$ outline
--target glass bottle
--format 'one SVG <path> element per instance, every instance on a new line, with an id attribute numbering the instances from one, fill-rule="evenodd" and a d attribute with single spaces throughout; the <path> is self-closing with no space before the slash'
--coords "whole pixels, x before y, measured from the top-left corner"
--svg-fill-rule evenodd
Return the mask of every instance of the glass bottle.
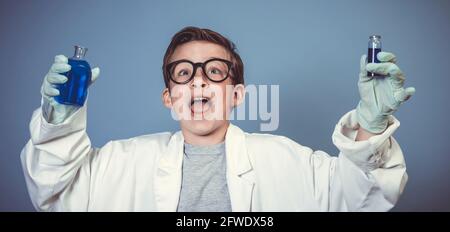
<path id="1" fill-rule="evenodd" d="M 367 55 L 368 63 L 380 63 L 380 62 L 377 57 L 377 55 L 381 50 L 382 46 L 381 45 L 381 36 L 379 35 L 373 35 L 369 37 L 368 48 L 368 53 Z M 380 75 L 375 73 L 369 72 L 367 72 L 367 76 L 371 77 L 380 76 Z"/>
<path id="2" fill-rule="evenodd" d="M 60 95 L 56 96 L 55 99 L 58 103 L 69 105 L 83 106 L 86 99 L 87 95 L 88 88 L 91 81 L 91 68 L 88 62 L 84 58 L 86 53 L 88 49 L 81 46 L 75 45 L 75 52 L 73 57 L 68 59 L 68 64 L 71 65 L 71 70 L 63 74 L 69 79 L 64 84 L 60 84 L 55 87 L 60 91 Z"/>

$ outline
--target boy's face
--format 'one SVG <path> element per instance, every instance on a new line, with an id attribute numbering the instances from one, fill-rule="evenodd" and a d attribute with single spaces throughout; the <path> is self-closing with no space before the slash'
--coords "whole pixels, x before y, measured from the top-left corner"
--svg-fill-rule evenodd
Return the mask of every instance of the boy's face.
<path id="1" fill-rule="evenodd" d="M 201 67 L 191 72 L 192 67 L 189 68 L 178 68 L 174 70 L 175 75 L 190 75 L 195 72 L 193 79 L 185 84 L 178 84 L 170 80 L 169 89 L 166 88 L 163 92 L 163 102 L 166 107 L 171 108 L 179 120 L 181 128 L 186 137 L 207 136 L 216 133 L 225 132 L 228 125 L 228 116 L 233 108 L 243 101 L 244 93 L 244 86 L 241 84 L 232 86 L 232 76 L 233 74 L 231 70 L 227 78 L 221 82 L 214 82 L 209 80 Z M 221 46 L 207 41 L 191 41 L 177 47 L 170 59 L 168 63 L 181 60 L 187 60 L 193 63 L 202 63 L 215 58 L 231 61 L 231 57 L 227 50 Z M 216 75 L 216 73 L 220 73 L 220 69 L 226 68 L 214 62 L 210 62 L 205 68 L 209 76 Z M 187 141 L 191 143 L 195 143 L 195 141 Z"/>

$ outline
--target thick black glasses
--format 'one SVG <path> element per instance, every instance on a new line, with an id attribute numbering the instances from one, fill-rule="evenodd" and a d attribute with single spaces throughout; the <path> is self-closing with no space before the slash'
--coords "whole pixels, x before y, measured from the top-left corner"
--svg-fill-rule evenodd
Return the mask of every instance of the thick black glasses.
<path id="1" fill-rule="evenodd" d="M 215 82 L 221 82 L 228 78 L 229 74 L 232 64 L 230 61 L 218 58 L 214 58 L 201 63 L 194 63 L 188 60 L 184 59 L 172 62 L 167 65 L 167 70 L 172 81 L 178 84 L 185 84 L 189 82 L 194 78 L 197 68 L 201 67 L 204 73 L 210 81 Z"/>

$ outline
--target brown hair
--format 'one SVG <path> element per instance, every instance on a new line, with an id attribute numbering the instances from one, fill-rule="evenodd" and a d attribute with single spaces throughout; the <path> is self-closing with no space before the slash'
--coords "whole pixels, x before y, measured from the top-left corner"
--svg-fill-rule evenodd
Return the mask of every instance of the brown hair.
<path id="1" fill-rule="evenodd" d="M 185 27 L 173 36 L 171 42 L 168 47 L 164 56 L 162 70 L 163 68 L 163 72 L 165 85 L 168 89 L 170 80 L 169 74 L 167 68 L 166 68 L 172 55 L 177 47 L 185 43 L 192 41 L 207 41 L 212 43 L 217 44 L 223 47 L 230 53 L 231 57 L 232 66 L 231 71 L 231 76 L 233 84 L 244 84 L 243 69 L 243 63 L 238 53 L 237 53 L 235 44 L 225 37 L 218 33 L 214 31 L 208 29 L 204 29 L 196 27 Z"/>

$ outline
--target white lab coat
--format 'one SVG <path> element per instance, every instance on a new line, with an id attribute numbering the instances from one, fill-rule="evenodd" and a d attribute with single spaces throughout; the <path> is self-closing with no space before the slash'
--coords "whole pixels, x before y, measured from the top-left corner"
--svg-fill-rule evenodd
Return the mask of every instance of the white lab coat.
<path id="1" fill-rule="evenodd" d="M 402 151 L 392 135 L 400 123 L 391 116 L 389 126 L 383 134 L 375 136 L 366 141 L 354 141 L 358 125 L 355 119 L 355 111 L 350 111 L 336 125 L 332 138 L 340 153 L 338 157 L 332 157 L 322 151 L 314 151 L 285 137 L 266 134 L 246 133 L 231 123 L 227 131 L 225 142 L 227 166 L 227 182 L 233 211 L 387 211 L 393 207 L 402 191 L 407 179 Z M 29 194 L 36 209 L 46 211 L 176 211 L 182 182 L 183 136 L 181 132 L 150 134 L 129 139 L 109 142 L 101 148 L 93 148 L 86 132 L 86 105 L 60 125 L 47 124 L 39 107 L 33 114 L 30 125 L 31 138 L 22 151 L 21 158 Z"/>

